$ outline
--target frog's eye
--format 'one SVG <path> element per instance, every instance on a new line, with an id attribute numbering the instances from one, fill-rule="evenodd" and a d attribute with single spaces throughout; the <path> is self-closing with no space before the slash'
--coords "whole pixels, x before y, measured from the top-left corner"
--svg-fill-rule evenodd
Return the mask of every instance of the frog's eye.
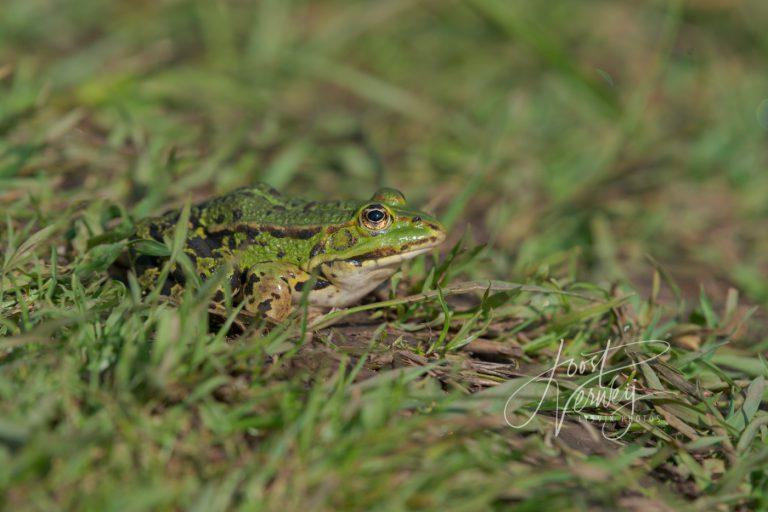
<path id="1" fill-rule="evenodd" d="M 363 226 L 368 229 L 377 231 L 385 229 L 391 224 L 391 216 L 387 209 L 386 209 L 381 205 L 377 204 L 373 204 L 364 209 L 361 213 L 361 221 Z"/>

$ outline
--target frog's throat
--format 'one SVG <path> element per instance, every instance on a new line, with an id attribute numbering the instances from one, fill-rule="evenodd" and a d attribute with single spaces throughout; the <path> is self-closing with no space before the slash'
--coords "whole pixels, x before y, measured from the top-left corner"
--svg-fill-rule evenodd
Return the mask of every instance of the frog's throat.
<path id="1" fill-rule="evenodd" d="M 333 307 L 343 307 L 355 302 L 372 291 L 379 285 L 394 274 L 401 262 L 428 251 L 434 247 L 424 247 L 412 251 L 373 258 L 361 259 L 338 260 L 322 263 L 319 267 L 323 277 L 334 286 L 327 286 L 310 292 L 310 302 L 315 305 Z"/>

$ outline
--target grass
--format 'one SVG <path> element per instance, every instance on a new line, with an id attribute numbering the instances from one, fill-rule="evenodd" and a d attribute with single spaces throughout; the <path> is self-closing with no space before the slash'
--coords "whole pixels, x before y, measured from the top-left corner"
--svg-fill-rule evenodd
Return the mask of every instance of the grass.
<path id="1" fill-rule="evenodd" d="M 751 510 L 768 508 L 768 417 L 766 413 L 768 266 L 766 154 L 768 11 L 762 2 L 606 2 L 405 1 L 125 2 L 6 0 L 0 20 L 0 350 L 0 508 L 11 510 L 338 510 L 631 509 Z M 256 181 L 265 180 L 285 192 L 317 199 L 367 196 L 380 185 L 396 186 L 450 226 L 451 238 L 441 253 L 415 261 L 365 303 L 308 324 L 300 311 L 279 328 L 234 330 L 207 317 L 211 287 L 191 288 L 179 303 L 140 294 L 99 272 L 86 243 L 125 213 L 138 218 Z M 555 436 L 563 401 L 600 388 L 585 374 L 558 374 L 559 397 L 528 380 L 552 367 L 562 341 L 561 361 L 637 339 L 665 339 L 671 348 L 659 358 L 659 345 L 620 349 L 607 362 L 622 389 L 656 394 L 638 400 L 636 415 L 608 404 L 568 414 Z M 618 443 L 601 436 L 628 428 Z"/>

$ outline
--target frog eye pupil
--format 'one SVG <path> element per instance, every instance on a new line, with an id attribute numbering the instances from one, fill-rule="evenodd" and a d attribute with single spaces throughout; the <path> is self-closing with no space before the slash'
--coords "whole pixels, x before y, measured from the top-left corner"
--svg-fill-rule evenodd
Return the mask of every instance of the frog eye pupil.
<path id="1" fill-rule="evenodd" d="M 381 210 L 375 209 L 367 211 L 366 216 L 367 220 L 373 223 L 377 223 L 381 221 L 385 218 L 385 213 Z"/>

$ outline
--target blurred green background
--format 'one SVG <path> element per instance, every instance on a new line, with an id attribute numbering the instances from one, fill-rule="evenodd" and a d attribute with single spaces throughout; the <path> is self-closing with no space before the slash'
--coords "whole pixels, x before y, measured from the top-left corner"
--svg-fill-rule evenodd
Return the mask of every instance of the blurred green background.
<path id="1" fill-rule="evenodd" d="M 629 279 L 642 291 L 652 273 L 644 255 L 653 254 L 680 282 L 684 293 L 697 295 L 700 281 L 718 298 L 733 284 L 754 301 L 768 303 L 768 182 L 766 142 L 768 137 L 767 4 L 761 0 L 508 2 L 500 0 L 254 1 L 88 1 L 4 0 L 0 25 L 0 174 L 4 198 L 13 218 L 52 217 L 94 198 L 128 205 L 137 216 L 154 213 L 172 203 L 264 180 L 287 192 L 316 198 L 367 195 L 381 183 L 402 188 L 409 199 L 436 210 L 460 234 L 468 223 L 475 238 L 496 248 L 488 273 L 515 280 L 575 259 L 598 282 Z M 13 190 L 33 191 L 19 202 Z"/>
<path id="2" fill-rule="evenodd" d="M 435 509 L 580 509 L 621 507 L 634 510 L 765 506 L 768 501 L 765 361 L 758 356 L 768 347 L 763 307 L 742 330 L 750 305 L 768 306 L 768 3 L 763 0 L 652 1 L 648 0 L 316 0 L 210 1 L 0 0 L 0 335 L 0 410 L 0 509 L 225 510 L 239 503 L 244 510 Z M 330 328 L 305 345 L 278 329 L 225 342 L 226 331 L 209 332 L 206 297 L 192 296 L 178 307 L 143 298 L 102 275 L 79 279 L 86 239 L 103 231 L 120 207 L 139 218 L 257 181 L 263 179 L 286 193 L 316 199 L 369 196 L 380 185 L 399 187 L 414 204 L 435 212 L 451 229 L 451 242 L 486 243 L 489 249 L 444 266 L 468 279 L 484 277 L 552 286 L 591 291 L 621 283 L 616 295 L 640 292 L 625 305 L 607 300 L 582 307 L 569 299 L 507 294 L 488 315 L 500 322 L 459 331 L 481 318 L 459 302 L 424 301 L 394 317 L 379 309 L 340 335 Z M 524 433 L 503 424 L 501 410 L 522 365 L 551 364 L 558 341 L 566 338 L 571 354 L 599 345 L 634 322 L 645 335 L 667 337 L 677 344 L 659 376 L 643 366 L 642 382 L 675 396 L 660 429 L 637 429 L 622 448 L 595 442 L 599 422 L 554 440 L 545 414 Z M 456 350 L 434 354 L 423 347 L 449 332 L 458 345 L 481 334 L 513 356 L 496 363 Z M 685 298 L 685 307 L 663 311 L 651 299 L 655 267 L 663 269 L 662 302 Z"/>

